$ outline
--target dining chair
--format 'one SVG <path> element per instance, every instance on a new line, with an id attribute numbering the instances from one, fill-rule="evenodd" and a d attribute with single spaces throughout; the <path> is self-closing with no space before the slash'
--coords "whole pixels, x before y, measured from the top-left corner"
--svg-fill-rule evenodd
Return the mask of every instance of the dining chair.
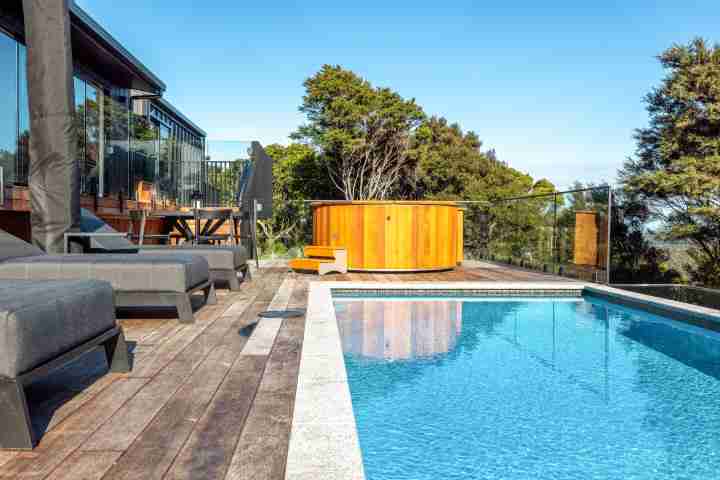
<path id="1" fill-rule="evenodd" d="M 148 211 L 140 208 L 140 210 L 130 210 L 129 213 L 130 219 L 128 231 L 128 234 L 132 240 L 137 240 L 139 245 L 144 245 L 144 241 L 148 239 L 153 240 L 159 240 L 164 243 L 170 243 L 171 234 L 145 234 L 146 223 Z M 139 224 L 139 231 L 136 235 L 134 232 L 134 225 Z"/>
<path id="2" fill-rule="evenodd" d="M 227 209 L 195 209 L 195 244 L 222 242 L 230 240 L 237 245 L 237 236 L 236 225 L 233 216 L 233 210 L 229 208 Z M 229 233 L 217 233 L 226 222 L 230 225 Z"/>

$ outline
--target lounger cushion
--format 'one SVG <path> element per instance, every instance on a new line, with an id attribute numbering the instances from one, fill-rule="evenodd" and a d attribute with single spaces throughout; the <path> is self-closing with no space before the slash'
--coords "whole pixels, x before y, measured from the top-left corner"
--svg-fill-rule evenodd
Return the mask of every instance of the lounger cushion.
<path id="1" fill-rule="evenodd" d="M 14 378 L 78 346 L 115 326 L 115 312 L 112 286 L 108 283 L 94 280 L 84 281 L 40 281 L 0 280 L 0 376 Z"/>
<path id="2" fill-rule="evenodd" d="M 89 240 L 89 245 L 91 249 L 104 253 L 108 252 L 125 253 L 137 253 L 139 247 L 124 237 L 91 237 Z M 88 210 L 83 208 L 81 211 L 80 230 L 84 233 L 118 233 L 116 230 Z"/>
<path id="3" fill-rule="evenodd" d="M 142 246 L 139 253 L 146 255 L 167 254 L 175 254 L 182 253 L 202 256 L 208 261 L 210 270 L 228 270 L 232 269 L 236 270 L 247 263 L 248 259 L 247 251 L 243 246 L 223 245 L 218 246 L 208 245 L 183 245 L 178 246 L 162 245 L 150 245 Z"/>
<path id="4" fill-rule="evenodd" d="M 180 294 L 209 280 L 208 262 L 200 255 L 189 255 L 178 253 L 174 255 L 105 254 L 75 255 L 44 255 L 21 258 L 12 258 L 0 264 L 0 279 L 8 279 L 15 278 L 31 280 L 94 279 L 110 282 L 116 291 L 175 292 Z"/>
<path id="5" fill-rule="evenodd" d="M 13 258 L 34 256 L 46 254 L 41 249 L 14 236 L 0 229 L 0 261 L 2 261 Z"/>

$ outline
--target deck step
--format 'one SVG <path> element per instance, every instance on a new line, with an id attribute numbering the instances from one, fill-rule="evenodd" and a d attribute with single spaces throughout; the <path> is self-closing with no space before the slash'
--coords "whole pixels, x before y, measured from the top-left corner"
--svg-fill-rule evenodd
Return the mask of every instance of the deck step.
<path id="1" fill-rule="evenodd" d="M 328 258 L 332 259 L 335 258 L 335 250 L 344 250 L 343 248 L 327 246 L 310 245 L 304 247 L 304 257 L 324 258 Z"/>
<path id="2" fill-rule="evenodd" d="M 315 272 L 319 271 L 321 264 L 333 263 L 333 259 L 327 259 L 305 258 L 299 258 L 290 260 L 289 265 L 291 269 L 296 270 L 315 271 Z"/>

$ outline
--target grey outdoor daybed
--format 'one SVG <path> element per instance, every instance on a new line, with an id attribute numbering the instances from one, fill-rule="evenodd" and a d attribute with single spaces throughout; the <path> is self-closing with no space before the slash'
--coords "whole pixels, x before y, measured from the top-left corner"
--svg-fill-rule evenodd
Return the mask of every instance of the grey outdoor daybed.
<path id="1" fill-rule="evenodd" d="M 240 245 L 195 245 L 191 244 L 171 245 L 145 245 L 139 246 L 122 237 L 112 237 L 100 236 L 88 238 L 86 248 L 92 252 L 117 253 L 137 253 L 145 255 L 164 255 L 189 254 L 203 256 L 208 263 L 212 282 L 226 282 L 230 290 L 239 290 L 240 284 L 238 277 L 239 272 L 244 280 L 250 278 L 247 249 Z M 85 233 L 118 233 L 117 231 L 86 209 L 82 209 L 81 216 L 81 230 Z"/>
<path id="2" fill-rule="evenodd" d="M 194 293 L 203 290 L 207 304 L 215 303 L 214 287 L 209 280 L 208 262 L 201 256 L 177 253 L 173 255 L 99 254 L 46 255 L 42 250 L 0 230 L 0 279 L 52 280 L 81 279 L 103 280 L 109 282 L 115 291 L 115 305 L 119 307 L 140 306 L 169 306 L 177 308 L 179 321 L 190 324 L 194 319 L 190 297 Z"/>
<path id="3" fill-rule="evenodd" d="M 210 277 L 213 282 L 226 282 L 230 290 L 235 291 L 240 289 L 240 282 L 238 278 L 239 272 L 243 279 L 250 279 L 247 250 L 242 246 L 238 245 L 202 245 L 182 244 L 180 245 L 144 245 L 139 249 L 138 253 L 145 255 L 168 254 L 182 253 L 196 255 L 200 255 L 206 259 L 209 265 Z"/>
<path id="4" fill-rule="evenodd" d="M 129 370 L 128 353 L 122 329 L 116 322 L 112 288 L 109 283 L 93 280 L 48 281 L 0 280 L 0 448 L 32 449 L 36 442 L 26 401 L 24 387 L 102 344 L 111 372 L 125 372 Z"/>

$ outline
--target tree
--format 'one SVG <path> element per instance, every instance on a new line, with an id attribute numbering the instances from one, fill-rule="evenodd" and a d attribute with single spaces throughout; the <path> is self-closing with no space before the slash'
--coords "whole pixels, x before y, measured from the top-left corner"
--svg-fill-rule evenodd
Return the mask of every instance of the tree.
<path id="1" fill-rule="evenodd" d="M 354 73 L 339 66 L 324 65 L 319 72 L 304 82 L 306 91 L 300 111 L 307 115 L 307 123 L 301 126 L 292 137 L 310 144 L 317 148 L 333 184 L 345 199 L 385 199 L 391 194 L 398 181 L 406 161 L 411 135 L 424 117 L 422 110 L 413 100 L 405 100 L 397 93 L 387 88 L 377 88 Z"/>
<path id="2" fill-rule="evenodd" d="M 661 85 L 650 92 L 645 99 L 650 120 L 648 127 L 636 130 L 637 151 L 634 157 L 627 160 L 620 174 L 622 184 L 628 193 L 649 206 L 652 219 L 663 222 L 664 228 L 660 233 L 664 239 L 690 242 L 688 268 L 694 281 L 710 285 L 720 285 L 720 45 L 710 47 L 703 39 L 695 39 L 687 45 L 674 45 L 658 57 L 667 74 Z"/>
<path id="3" fill-rule="evenodd" d="M 310 146 L 305 144 L 294 143 L 287 146 L 272 144 L 265 147 L 266 153 L 273 158 L 274 193 L 275 199 L 280 203 L 297 200 L 324 199 L 337 199 L 337 193 L 330 179 L 319 154 Z"/>
<path id="4" fill-rule="evenodd" d="M 680 273 L 671 267 L 668 252 L 652 244 L 647 238 L 647 234 L 652 232 L 647 230 L 646 226 L 650 213 L 647 205 L 621 191 L 616 191 L 613 199 L 614 205 L 612 219 L 611 257 L 613 283 L 679 283 L 682 279 Z"/>
<path id="5" fill-rule="evenodd" d="M 7 184 L 12 184 L 15 180 L 15 169 L 16 157 L 15 153 L 5 149 L 0 148 L 0 166 L 3 169 L 4 181 Z"/>
<path id="6" fill-rule="evenodd" d="M 464 132 L 458 123 L 450 124 L 445 118 L 433 116 L 423 121 L 414 133 L 407 165 L 398 189 L 398 196 L 411 199 L 470 200 L 490 200 L 529 193 L 532 186 L 532 179 L 498 161 L 494 152 L 482 152 L 482 143 L 476 133 L 470 131 Z"/>
<path id="7" fill-rule="evenodd" d="M 215 205 L 230 205 L 235 203 L 238 192 L 238 180 L 246 169 L 251 167 L 251 161 L 247 158 L 238 158 L 229 162 L 207 162 L 207 188 L 205 201 Z"/>
<path id="8" fill-rule="evenodd" d="M 529 182 L 530 188 L 520 193 L 524 198 L 507 199 L 501 199 L 491 202 L 488 208 L 489 217 L 488 232 L 490 250 L 493 254 L 502 258 L 512 258 L 520 260 L 525 264 L 538 268 L 553 262 L 552 251 L 553 223 L 554 219 L 553 202 L 554 198 L 551 194 L 556 191 L 555 186 L 548 179 L 542 179 L 534 183 Z M 527 186 L 527 180 L 519 184 Z"/>
<path id="9" fill-rule="evenodd" d="M 423 122 L 415 132 L 403 181 L 399 188 L 401 196 L 416 199 L 433 198 L 446 200 L 467 198 L 470 194 L 471 183 L 479 180 L 487 174 L 490 168 L 490 162 L 480 150 L 482 144 L 474 132 L 464 133 L 457 123 L 449 124 L 445 118 L 433 116 Z"/>
<path id="10" fill-rule="evenodd" d="M 260 221 L 261 230 L 260 235 L 264 243 L 264 251 L 280 253 L 287 249 L 309 243 L 311 234 L 310 205 L 306 200 L 336 198 L 337 193 L 317 152 L 308 145 L 295 143 L 288 146 L 276 144 L 268 145 L 265 149 L 266 153 L 273 158 L 273 202 L 274 206 L 272 219 Z"/>

